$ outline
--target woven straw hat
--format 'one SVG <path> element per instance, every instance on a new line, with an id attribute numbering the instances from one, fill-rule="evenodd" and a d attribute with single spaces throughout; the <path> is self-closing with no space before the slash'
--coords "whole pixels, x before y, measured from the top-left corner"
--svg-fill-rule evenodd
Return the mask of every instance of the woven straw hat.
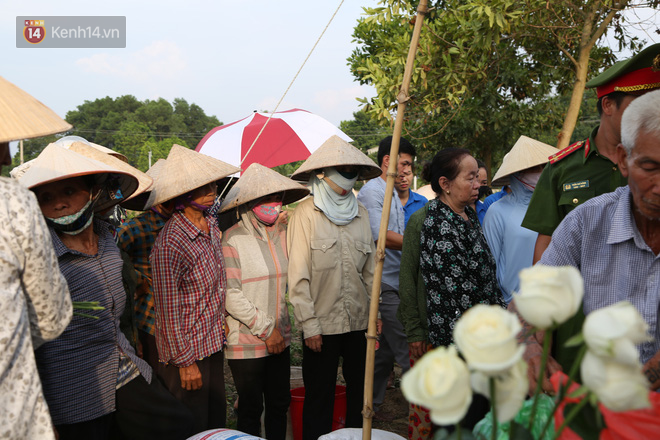
<path id="1" fill-rule="evenodd" d="M 75 143 L 82 143 L 100 152 L 114 157 L 128 164 L 128 160 L 126 156 L 122 154 L 103 146 L 90 142 L 83 138 L 78 136 L 66 136 L 53 143 L 56 145 L 68 149 Z M 10 172 L 11 177 L 18 179 L 29 169 L 35 159 L 23 163 L 13 168 Z M 95 158 L 95 157 L 87 155 L 89 157 Z"/>
<path id="2" fill-rule="evenodd" d="M 224 162 L 182 146 L 174 144 L 167 158 L 166 164 L 161 171 L 162 178 L 158 178 L 158 190 L 151 206 L 166 202 L 191 191 L 240 171 L 240 169 Z"/>
<path id="3" fill-rule="evenodd" d="M 104 191 L 96 205 L 95 211 L 102 211 L 117 204 L 135 192 L 138 187 L 138 180 L 133 174 L 82 155 L 74 151 L 69 150 L 55 144 L 49 144 L 33 162 L 27 171 L 18 179 L 21 184 L 31 189 L 46 184 L 70 178 L 91 175 L 98 175 L 99 184 L 111 176 L 118 179 L 118 185 L 124 199 L 111 199 L 107 191 Z"/>
<path id="4" fill-rule="evenodd" d="M 72 126 L 58 116 L 54 112 L 39 101 L 21 89 L 0 76 L 0 142 L 4 142 L 45 136 L 70 130 Z"/>
<path id="5" fill-rule="evenodd" d="M 286 205 L 301 199 L 308 195 L 310 190 L 289 178 L 282 175 L 258 163 L 252 163 L 242 175 L 238 181 L 228 193 L 222 205 L 220 212 L 224 212 L 249 202 L 257 200 L 262 197 L 280 193 L 284 193 L 282 204 Z"/>
<path id="6" fill-rule="evenodd" d="M 353 165 L 361 167 L 358 178 L 361 180 L 368 180 L 380 176 L 382 172 L 381 168 L 371 159 L 355 147 L 334 134 L 327 140 L 296 170 L 291 177 L 296 180 L 307 181 L 315 171 L 327 167 L 332 167 L 346 165 Z"/>
<path id="7" fill-rule="evenodd" d="M 108 154 L 97 148 L 86 143 L 78 142 L 74 142 L 70 145 L 69 149 L 86 157 L 97 160 L 112 167 L 133 175 L 138 181 L 138 187 L 131 197 L 134 197 L 148 190 L 153 185 L 153 179 L 149 176 L 116 157 Z M 104 150 L 112 151 L 112 150 L 102 147 Z"/>
<path id="8" fill-rule="evenodd" d="M 509 183 L 509 176 L 517 172 L 539 165 L 547 163 L 551 155 L 556 154 L 559 150 L 549 145 L 526 136 L 521 136 L 511 149 L 505 156 L 502 164 L 495 175 L 492 181 L 492 185 L 497 186 L 502 186 Z"/>
<path id="9" fill-rule="evenodd" d="M 55 142 L 58 145 L 68 149 L 75 143 L 83 143 L 101 152 L 115 157 L 128 164 L 128 160 L 126 156 L 113 150 L 98 144 L 89 141 L 79 136 L 65 136 Z"/>
<path id="10" fill-rule="evenodd" d="M 141 211 L 150 209 L 154 205 L 153 203 L 160 187 L 159 186 L 158 176 L 165 165 L 166 161 L 165 159 L 159 159 L 156 163 L 152 165 L 146 173 L 153 181 L 152 186 L 146 191 L 140 194 L 133 195 L 122 204 L 123 207 L 130 210 Z"/>

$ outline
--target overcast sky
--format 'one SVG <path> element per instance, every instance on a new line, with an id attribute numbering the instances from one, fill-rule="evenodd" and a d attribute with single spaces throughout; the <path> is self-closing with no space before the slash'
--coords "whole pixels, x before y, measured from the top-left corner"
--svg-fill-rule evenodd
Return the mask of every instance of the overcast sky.
<path id="1" fill-rule="evenodd" d="M 0 0 L 0 48 L 2 55 L 0 75 L 39 99 L 62 117 L 86 100 L 130 94 L 141 100 L 162 97 L 170 101 L 179 96 L 202 107 L 208 114 L 215 115 L 226 124 L 247 116 L 254 110 L 272 111 L 339 4 L 340 0 L 243 0 L 133 1 L 117 0 L 102 2 L 70 0 L 65 1 L 39 0 Z M 300 107 L 315 113 L 338 125 L 341 120 L 350 120 L 359 107 L 355 98 L 375 95 L 374 89 L 355 83 L 346 62 L 354 46 L 351 35 L 364 6 L 377 6 L 376 0 L 346 0 L 278 110 Z M 125 49 L 16 49 L 15 44 L 15 17 L 24 15 L 38 17 L 54 15 L 118 15 L 127 17 L 127 45 Z M 660 36 L 640 31 L 648 41 L 660 41 Z"/>
<path id="2" fill-rule="evenodd" d="M 162 97 L 170 101 L 179 96 L 197 104 L 225 124 L 246 117 L 254 110 L 272 111 L 340 3 L 340 0 L 306 1 L 276 0 L 188 1 L 134 1 L 114 0 L 110 2 L 25 0 L 21 2 L 0 0 L 0 49 L 2 56 L 0 75 L 36 97 L 62 117 L 86 100 L 130 94 L 141 100 Z M 346 0 L 280 106 L 280 111 L 296 107 L 311 111 L 338 125 L 340 121 L 352 119 L 352 113 L 360 109 L 356 97 L 373 96 L 373 89 L 354 82 L 346 61 L 354 46 L 351 35 L 364 6 L 376 6 L 376 0 Z M 15 42 L 15 16 L 33 16 L 36 20 L 41 16 L 80 15 L 127 16 L 127 43 L 124 49 L 17 49 Z"/>

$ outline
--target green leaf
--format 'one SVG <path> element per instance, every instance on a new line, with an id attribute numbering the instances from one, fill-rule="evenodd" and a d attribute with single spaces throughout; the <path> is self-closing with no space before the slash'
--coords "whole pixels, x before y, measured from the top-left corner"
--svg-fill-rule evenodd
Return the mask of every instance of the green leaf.
<path id="1" fill-rule="evenodd" d="M 568 393 L 568 397 L 573 398 L 575 398 L 580 397 L 589 392 L 589 390 L 586 386 L 582 385 L 577 389 L 569 394 Z"/>
<path id="2" fill-rule="evenodd" d="M 576 347 L 582 345 L 585 341 L 583 334 L 581 332 L 573 336 L 564 343 L 564 347 Z"/>

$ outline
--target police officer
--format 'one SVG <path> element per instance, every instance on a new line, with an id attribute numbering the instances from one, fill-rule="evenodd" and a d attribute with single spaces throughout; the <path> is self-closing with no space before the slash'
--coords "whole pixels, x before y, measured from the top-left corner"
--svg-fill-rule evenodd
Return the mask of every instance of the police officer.
<path id="1" fill-rule="evenodd" d="M 543 172 L 534 192 L 522 226 L 539 233 L 534 252 L 534 264 L 538 261 L 549 244 L 552 233 L 562 220 L 572 209 L 593 197 L 612 191 L 627 183 L 620 173 L 616 159 L 616 148 L 620 141 L 620 120 L 624 110 L 632 100 L 648 91 L 660 88 L 660 43 L 650 46 L 631 58 L 617 63 L 586 84 L 588 88 L 596 87 L 598 99 L 597 107 L 600 117 L 600 125 L 594 128 L 589 138 L 571 145 L 550 157 L 550 162 Z"/>
<path id="2" fill-rule="evenodd" d="M 522 226 L 539 233 L 535 247 L 533 262 L 539 261 L 550 242 L 552 233 L 570 211 L 591 198 L 607 193 L 627 184 L 626 179 L 620 174 L 615 150 L 621 141 L 620 127 L 622 114 L 628 105 L 637 97 L 649 91 L 660 88 L 660 44 L 653 44 L 631 58 L 617 63 L 587 83 L 588 88 L 596 87 L 598 100 L 597 107 L 600 117 L 600 125 L 594 128 L 589 138 L 572 145 L 549 157 L 550 163 L 545 167 L 530 201 Z M 577 349 L 564 347 L 565 341 L 580 331 L 584 318 L 583 313 L 579 313 L 556 331 L 553 338 L 552 361 L 549 365 L 556 365 L 555 360 L 566 370 L 572 363 L 577 354 Z M 539 362 L 534 357 L 540 355 L 540 350 L 532 354 L 534 344 L 528 341 L 527 357 L 532 371 Z M 551 374 L 554 367 L 549 367 L 547 375 Z M 529 373 L 536 377 L 537 373 Z"/>

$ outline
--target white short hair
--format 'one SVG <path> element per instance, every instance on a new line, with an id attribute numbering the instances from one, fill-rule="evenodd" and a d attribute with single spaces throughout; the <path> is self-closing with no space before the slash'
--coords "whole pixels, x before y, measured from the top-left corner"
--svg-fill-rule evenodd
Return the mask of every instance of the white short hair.
<path id="1" fill-rule="evenodd" d="M 629 156 L 635 146 L 636 140 L 640 132 L 655 133 L 660 139 L 660 90 L 656 90 L 645 94 L 637 98 L 628 105 L 623 114 L 621 122 L 621 142 Z"/>

